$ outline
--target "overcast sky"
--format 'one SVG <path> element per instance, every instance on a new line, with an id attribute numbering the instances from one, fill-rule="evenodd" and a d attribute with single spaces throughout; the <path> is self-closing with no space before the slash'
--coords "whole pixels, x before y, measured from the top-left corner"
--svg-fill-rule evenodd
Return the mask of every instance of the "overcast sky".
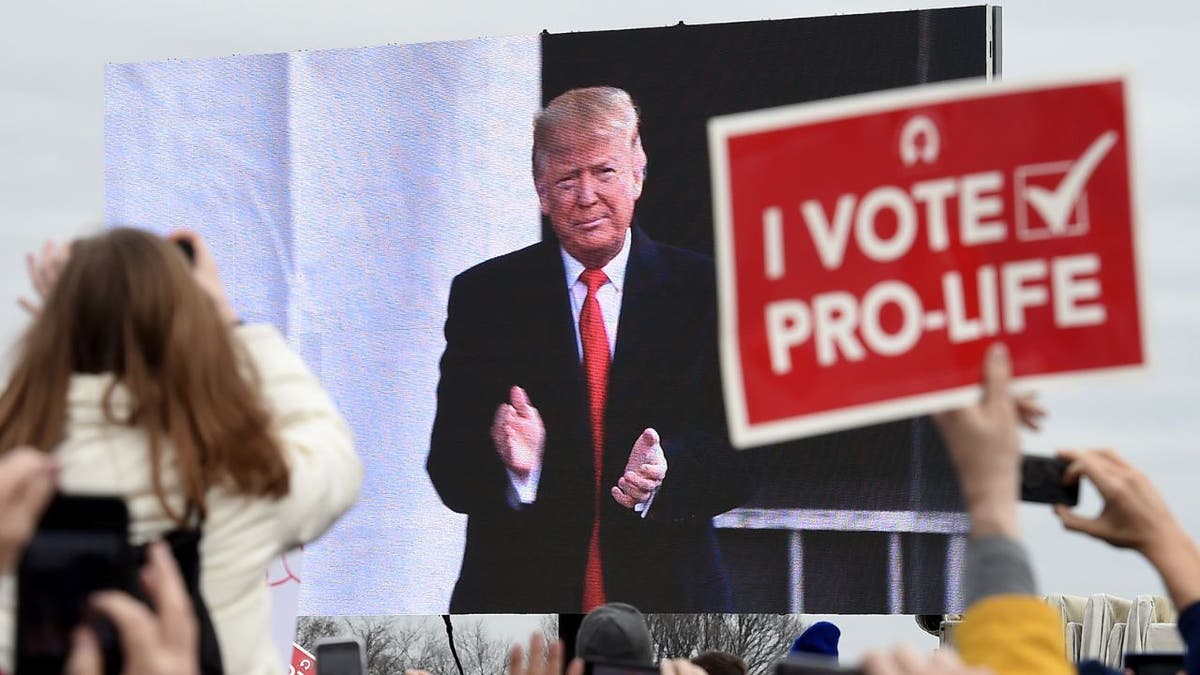
<path id="1" fill-rule="evenodd" d="M 814 2 L 751 0 L 609 0 L 601 3 L 420 1 L 344 1 L 316 6 L 281 0 L 251 3 L 227 0 L 70 2 L 4 0 L 0 17 L 0 226 L 0 342 L 9 345 L 25 322 L 13 300 L 28 289 L 21 255 L 47 237 L 65 238 L 100 222 L 103 212 L 103 65 L 107 63 L 347 47 L 556 31 L 607 29 L 789 17 L 914 8 L 919 5 L 893 2 Z M 1053 415 L 1044 434 L 1028 441 L 1028 450 L 1047 453 L 1056 447 L 1112 446 L 1127 454 L 1156 480 L 1191 533 L 1200 533 L 1200 461 L 1195 456 L 1200 437 L 1200 356 L 1200 321 L 1193 258 L 1200 247 L 1200 82 L 1195 69 L 1200 60 L 1200 4 L 1181 2 L 1050 2 L 1024 0 L 1004 3 L 1003 64 L 1005 79 L 1100 72 L 1129 72 L 1134 78 L 1135 155 L 1153 364 L 1147 376 L 1044 393 Z M 1123 596 L 1162 592 L 1157 578 L 1137 557 L 1061 531 L 1049 510 L 1023 506 L 1023 524 L 1044 592 L 1085 594 L 1103 591 Z M 904 641 L 928 648 L 934 643 L 907 617 L 836 618 L 844 629 L 843 654 L 853 657 L 869 644 Z M 1096 511 L 1098 502 L 1086 491 L 1083 509 Z M 919 7 L 954 6 L 962 3 L 926 2 Z"/>

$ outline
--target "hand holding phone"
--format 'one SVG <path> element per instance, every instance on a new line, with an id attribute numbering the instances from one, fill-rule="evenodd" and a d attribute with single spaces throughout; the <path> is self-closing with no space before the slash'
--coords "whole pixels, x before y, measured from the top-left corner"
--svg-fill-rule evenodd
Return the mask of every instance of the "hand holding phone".
<path id="1" fill-rule="evenodd" d="M 357 637 L 343 637 L 332 639 L 325 639 L 318 642 L 315 648 L 316 668 L 317 675 L 365 675 L 367 671 L 365 661 L 364 646 L 362 640 Z"/>
<path id="2" fill-rule="evenodd" d="M 128 511 L 124 501 L 114 497 L 86 497 L 58 495 L 52 500 L 22 558 L 18 570 L 16 675 L 62 672 L 71 645 L 71 634 L 78 624 L 87 623 L 96 633 L 103 649 L 106 672 L 120 672 L 121 655 L 115 630 L 109 621 L 89 608 L 88 599 L 94 592 L 104 590 L 132 591 L 136 588 L 132 548 L 128 542 Z"/>
<path id="3" fill-rule="evenodd" d="M 1079 482 L 1065 484 L 1065 473 L 1070 461 L 1060 458 L 1029 455 L 1023 455 L 1021 469 L 1021 501 L 1076 506 L 1079 500 Z"/>

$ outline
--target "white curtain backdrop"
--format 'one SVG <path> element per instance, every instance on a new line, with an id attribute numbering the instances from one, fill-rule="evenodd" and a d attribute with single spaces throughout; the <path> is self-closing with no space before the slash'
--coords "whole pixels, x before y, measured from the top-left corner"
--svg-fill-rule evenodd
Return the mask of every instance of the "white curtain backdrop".
<path id="1" fill-rule="evenodd" d="M 352 427 L 367 473 L 360 502 L 323 538 L 305 549 L 298 605 L 299 614 L 431 614 L 445 612 L 461 559 L 464 519 L 443 507 L 423 470 L 432 422 L 446 300 L 452 276 L 483 260 L 534 242 L 540 237 L 537 200 L 529 173 L 532 118 L 539 105 L 540 58 L 537 36 L 110 66 L 106 67 L 105 159 L 106 221 L 164 232 L 181 227 L 196 228 L 212 245 L 234 304 L 245 320 L 276 324 L 326 386 Z M 296 584 L 276 585 L 281 639 L 289 641 Z"/>

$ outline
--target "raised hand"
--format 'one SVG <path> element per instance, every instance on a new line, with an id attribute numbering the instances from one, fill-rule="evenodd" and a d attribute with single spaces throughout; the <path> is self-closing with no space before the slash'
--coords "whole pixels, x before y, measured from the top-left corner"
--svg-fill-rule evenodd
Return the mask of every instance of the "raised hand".
<path id="1" fill-rule="evenodd" d="M 42 307 L 57 281 L 70 256 L 70 245 L 46 241 L 41 248 L 40 254 L 32 252 L 26 254 L 26 263 L 29 276 L 37 297 L 33 299 L 22 297 L 18 299 L 18 304 L 32 315 L 40 313 Z"/>
<path id="2" fill-rule="evenodd" d="M 560 639 L 555 641 L 547 648 L 543 636 L 536 632 L 531 636 L 527 662 L 525 658 L 520 644 L 515 644 L 510 651 L 509 655 L 507 675 L 560 675 L 563 671 L 563 644 Z"/>
<path id="3" fill-rule="evenodd" d="M 1075 513 L 1064 505 L 1056 505 L 1055 511 L 1068 529 L 1082 532 L 1103 540 L 1116 547 L 1131 548 L 1144 553 L 1178 525 L 1160 494 L 1147 477 L 1112 450 L 1103 449 L 1088 452 L 1060 451 L 1058 456 L 1071 462 L 1066 471 L 1064 480 L 1069 483 L 1077 483 L 1082 475 L 1090 479 L 1105 500 L 1104 510 L 1096 518 L 1088 518 Z"/>
<path id="4" fill-rule="evenodd" d="M 1088 452 L 1061 451 L 1058 456 L 1071 462 L 1065 473 L 1065 482 L 1072 483 L 1086 475 L 1106 501 L 1102 512 L 1094 518 L 1083 517 L 1062 504 L 1054 507 L 1065 528 L 1089 534 L 1114 546 L 1138 550 L 1159 572 L 1176 607 L 1181 610 L 1200 601 L 1200 550 L 1189 534 L 1171 513 L 1165 501 L 1148 477 L 1111 450 L 1096 450 Z"/>
<path id="5" fill-rule="evenodd" d="M 626 508 L 632 508 L 637 504 L 646 502 L 660 487 L 667 472 L 667 462 L 661 446 L 659 434 L 652 428 L 647 428 L 642 432 L 632 448 L 624 473 L 610 491 L 614 500 Z"/>
<path id="6" fill-rule="evenodd" d="M 200 287 L 209 295 L 222 319 L 227 323 L 232 325 L 238 322 L 238 317 L 232 308 L 220 279 L 215 259 L 205 241 L 198 233 L 188 230 L 176 230 L 166 237 L 171 241 L 175 242 L 184 241 L 190 243 L 194 254 L 192 268 L 194 278 Z"/>
<path id="7" fill-rule="evenodd" d="M 1010 394 L 1011 365 L 1007 349 L 1000 343 L 989 348 L 983 363 L 983 395 L 978 404 L 938 414 L 934 418 L 945 442 L 957 471 L 962 492 L 972 523 L 972 536 L 1002 534 L 1013 537 L 1017 536 L 1017 503 L 1021 455 L 1018 422 L 1037 418 L 1041 411 L 1029 402 L 1020 403 Z"/>
<path id="8" fill-rule="evenodd" d="M 541 466 L 545 440 L 545 428 L 537 408 L 532 405 L 525 391 L 520 386 L 513 386 L 510 390 L 510 398 L 508 403 L 503 403 L 497 408 L 491 428 L 491 437 L 495 447 L 504 465 L 517 474 L 524 476 Z"/>
<path id="9" fill-rule="evenodd" d="M 0 572 L 0 576 L 13 571 L 24 547 L 34 532 L 45 508 L 55 492 L 58 466 L 51 457 L 30 447 L 19 447 L 0 455 L 0 515 Z"/>

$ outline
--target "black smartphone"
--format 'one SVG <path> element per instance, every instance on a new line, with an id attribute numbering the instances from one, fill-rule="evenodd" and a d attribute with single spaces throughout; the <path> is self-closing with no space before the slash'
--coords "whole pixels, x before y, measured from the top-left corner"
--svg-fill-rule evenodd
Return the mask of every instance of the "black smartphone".
<path id="1" fill-rule="evenodd" d="M 361 640 L 357 637 L 341 638 L 320 640 L 315 647 L 316 671 L 317 675 L 365 675 L 367 671 L 365 660 L 364 646 Z"/>
<path id="2" fill-rule="evenodd" d="M 1079 498 L 1079 482 L 1069 485 L 1063 483 L 1066 469 L 1069 465 L 1069 461 L 1052 457 L 1029 455 L 1023 455 L 1021 471 L 1021 490 L 1020 495 L 1022 501 L 1053 504 L 1061 503 L 1071 506 L 1077 505 Z"/>
<path id="3" fill-rule="evenodd" d="M 607 662 L 585 661 L 584 675 L 644 675 L 657 674 L 661 671 L 658 666 L 650 665 L 613 662 Z"/>
<path id="4" fill-rule="evenodd" d="M 183 253 L 187 259 L 190 265 L 194 266 L 195 262 L 195 249 L 193 244 L 190 240 L 184 239 L 178 239 L 173 241 Z"/>
<path id="5" fill-rule="evenodd" d="M 118 638 L 110 621 L 86 608 L 88 597 L 96 591 L 110 589 L 134 591 L 136 574 L 132 548 L 128 542 L 128 512 L 124 500 L 113 497 L 57 496 L 50 503 L 21 559 L 18 570 L 17 607 L 17 651 L 15 675 L 62 672 L 68 655 L 72 630 L 84 622 L 96 632 L 104 652 L 106 673 L 119 673 L 122 662 Z"/>
<path id="6" fill-rule="evenodd" d="M 1184 656 L 1180 653 L 1127 653 L 1124 658 L 1124 667 L 1131 670 L 1136 675 L 1175 675 L 1184 671 Z"/>
<path id="7" fill-rule="evenodd" d="M 776 663 L 774 675 L 864 675 L 860 667 L 843 666 L 831 661 L 828 657 L 808 657 L 801 655 L 794 655 Z"/>

